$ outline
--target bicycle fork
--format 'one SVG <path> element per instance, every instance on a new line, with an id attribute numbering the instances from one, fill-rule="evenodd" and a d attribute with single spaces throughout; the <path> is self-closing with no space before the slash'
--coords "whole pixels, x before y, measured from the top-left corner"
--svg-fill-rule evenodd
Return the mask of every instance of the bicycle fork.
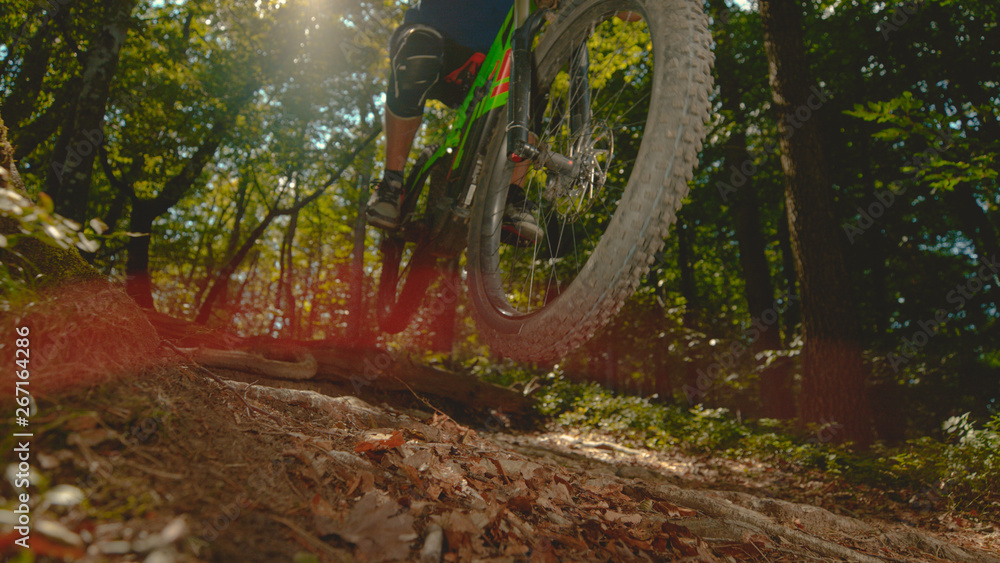
<path id="1" fill-rule="evenodd" d="M 565 155 L 535 146 L 532 142 L 529 124 L 533 77 L 531 44 L 544 21 L 544 16 L 547 11 L 543 9 L 533 13 L 515 30 L 512 45 L 511 85 L 512 89 L 508 100 L 507 157 L 511 162 L 518 163 L 528 160 L 539 160 L 545 169 L 572 180 L 580 176 L 580 162 L 571 155 Z M 589 138 L 590 114 L 590 95 L 588 79 L 589 61 L 587 46 L 585 39 L 570 59 L 570 93 L 571 107 L 567 108 L 570 114 L 570 129 L 572 137 L 584 145 Z"/>

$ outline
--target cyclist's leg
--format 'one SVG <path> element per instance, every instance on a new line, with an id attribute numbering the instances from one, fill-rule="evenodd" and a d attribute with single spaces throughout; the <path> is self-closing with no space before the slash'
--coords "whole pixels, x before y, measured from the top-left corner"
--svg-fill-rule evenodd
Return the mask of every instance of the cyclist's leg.
<path id="1" fill-rule="evenodd" d="M 421 124 L 424 105 L 431 89 L 438 81 L 442 69 L 444 44 L 441 35 L 432 28 L 422 25 L 403 25 L 393 34 L 389 49 L 391 65 L 386 98 L 385 127 L 386 143 L 386 164 L 384 174 L 369 202 L 368 222 L 378 227 L 391 228 L 398 226 L 400 203 L 403 195 L 402 188 L 406 161 L 416 134 Z"/>
<path id="2" fill-rule="evenodd" d="M 504 235 L 500 238 L 504 243 L 516 245 L 528 245 L 540 242 L 544 235 L 544 231 L 538 223 L 537 214 L 537 206 L 523 189 L 527 174 L 530 168 L 530 161 L 524 161 L 514 165 L 503 219 L 503 225 Z M 529 138 L 529 142 L 533 144 L 538 140 L 532 133 Z"/>
<path id="3" fill-rule="evenodd" d="M 384 122 L 386 141 L 386 171 L 397 171 L 401 177 L 406 164 L 407 158 L 412 147 L 413 141 L 422 122 L 422 116 L 406 118 L 398 116 L 387 108 Z"/>

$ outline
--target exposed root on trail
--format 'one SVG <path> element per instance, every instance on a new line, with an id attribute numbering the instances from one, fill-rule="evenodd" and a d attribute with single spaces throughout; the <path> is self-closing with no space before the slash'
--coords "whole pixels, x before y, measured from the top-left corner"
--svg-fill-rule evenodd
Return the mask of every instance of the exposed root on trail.
<path id="1" fill-rule="evenodd" d="M 634 477 L 633 484 L 639 489 L 647 489 L 650 495 L 695 510 L 710 518 L 689 526 L 710 543 L 727 541 L 744 536 L 780 538 L 785 543 L 805 547 L 814 553 L 839 560 L 868 563 L 886 561 L 955 561 L 973 563 L 1000 563 L 1000 558 L 978 550 L 966 550 L 909 526 L 887 522 L 868 522 L 855 518 L 835 514 L 823 508 L 740 492 L 710 490 L 678 486 L 668 483 L 668 474 L 658 471 L 655 463 L 643 463 L 634 452 L 649 452 L 630 448 L 612 447 L 604 441 L 584 440 L 561 435 L 527 439 L 528 444 L 516 439 L 515 448 L 523 453 L 581 471 L 596 471 L 602 466 L 615 475 Z M 608 451 L 616 461 L 597 458 L 606 456 Z M 606 452 L 595 457 L 587 452 Z"/>
<path id="2" fill-rule="evenodd" d="M 224 350 L 203 348 L 183 349 L 200 365 L 210 368 L 224 368 L 262 375 L 278 379 L 303 380 L 312 378 L 317 374 L 318 363 L 315 357 L 309 352 L 305 350 L 294 351 L 294 357 L 289 360 L 270 359 L 263 355 L 239 350 Z"/>

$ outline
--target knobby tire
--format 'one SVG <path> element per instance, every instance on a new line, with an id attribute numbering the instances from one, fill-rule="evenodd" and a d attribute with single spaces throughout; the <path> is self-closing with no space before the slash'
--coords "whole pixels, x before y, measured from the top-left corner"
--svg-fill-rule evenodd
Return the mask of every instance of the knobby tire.
<path id="1" fill-rule="evenodd" d="M 467 278 L 470 307 L 483 339 L 498 353 L 520 361 L 554 362 L 589 338 L 609 321 L 635 289 L 664 243 L 665 237 L 688 190 L 710 110 L 712 52 L 707 20 L 697 0 L 570 0 L 562 3 L 556 21 L 549 23 L 535 50 L 538 92 L 556 98 L 562 79 L 555 79 L 567 65 L 573 47 L 595 29 L 631 43 L 621 56 L 638 62 L 622 76 L 597 39 L 590 40 L 592 81 L 623 80 L 624 87 L 649 80 L 650 94 L 635 103 L 648 104 L 648 112 L 637 127 L 636 106 L 625 107 L 621 93 L 594 89 L 593 110 L 594 129 L 607 133 L 589 136 L 595 169 L 605 168 L 608 179 L 599 191 L 557 182 L 554 190 L 546 173 L 532 172 L 540 187 L 529 189 L 529 197 L 538 202 L 547 238 L 530 250 L 501 244 L 501 218 L 512 168 L 507 161 L 503 127 L 495 128 L 472 212 L 467 259 Z M 536 101 L 534 128 L 550 127 L 539 143 L 574 142 L 564 122 L 575 102 L 569 93 L 565 105 Z M 622 31 L 613 14 L 629 11 L 641 14 L 650 41 L 643 46 L 641 32 Z M 613 159 L 639 144 L 633 156 L 620 164 Z M 652 75 L 642 58 L 650 44 Z"/>

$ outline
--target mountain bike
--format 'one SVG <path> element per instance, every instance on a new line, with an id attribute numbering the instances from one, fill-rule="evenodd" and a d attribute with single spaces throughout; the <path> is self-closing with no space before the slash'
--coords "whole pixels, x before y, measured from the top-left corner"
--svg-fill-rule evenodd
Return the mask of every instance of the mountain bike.
<path id="1" fill-rule="evenodd" d="M 687 192 L 708 119 L 712 56 L 707 21 L 698 0 L 563 0 L 557 12 L 530 10 L 527 0 L 518 0 L 482 65 L 443 142 L 423 150 L 406 179 L 400 229 L 383 234 L 377 304 L 380 327 L 388 333 L 403 331 L 442 272 L 456 273 L 462 251 L 466 250 L 466 277 L 469 308 L 485 341 L 499 354 L 521 361 L 554 361 L 589 338 L 612 317 L 635 290 L 660 248 Z M 545 236 L 533 245 L 508 239 L 502 220 L 509 185 L 519 181 L 535 205 Z"/>

